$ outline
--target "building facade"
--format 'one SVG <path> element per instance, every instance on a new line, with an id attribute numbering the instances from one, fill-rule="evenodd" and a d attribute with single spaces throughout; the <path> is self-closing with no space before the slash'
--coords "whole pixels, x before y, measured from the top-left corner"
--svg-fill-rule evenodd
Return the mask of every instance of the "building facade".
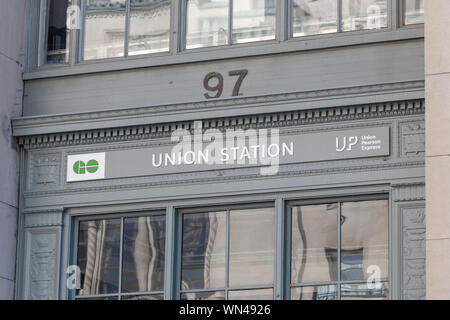
<path id="1" fill-rule="evenodd" d="M 19 203 L 18 195 L 19 177 L 19 147 L 13 136 L 11 123 L 11 119 L 22 116 L 22 103 L 23 91 L 22 74 L 24 69 L 25 55 L 25 0 L 13 1 L 1 0 L 0 5 L 0 120 L 0 150 L 2 165 L 0 172 L 0 215 L 0 250 L 1 254 L 0 265 L 0 300 L 12 299 L 14 295 L 17 233 L 17 223 Z"/>
<path id="2" fill-rule="evenodd" d="M 92 0 L 78 1 L 28 0 L 28 46 L 24 88 L 24 115 L 13 120 L 14 134 L 20 146 L 21 181 L 16 299 L 421 299 L 426 297 L 425 165 L 424 1 L 400 0 L 237 0 L 143 0 Z"/>

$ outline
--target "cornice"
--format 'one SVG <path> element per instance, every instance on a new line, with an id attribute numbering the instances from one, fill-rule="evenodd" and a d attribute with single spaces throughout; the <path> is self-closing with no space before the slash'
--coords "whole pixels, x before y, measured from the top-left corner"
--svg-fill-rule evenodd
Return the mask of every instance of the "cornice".
<path id="1" fill-rule="evenodd" d="M 425 104 L 424 99 L 412 100 L 337 107 L 274 113 L 210 119 L 203 120 L 203 130 L 214 128 L 220 129 L 235 128 L 264 128 L 297 126 L 358 120 L 362 120 L 423 114 L 425 110 Z M 119 128 L 100 129 L 20 137 L 19 143 L 29 149 L 89 144 L 104 143 L 123 141 L 170 137 L 172 131 L 181 128 L 192 131 L 194 122 L 190 121 L 143 125 Z M 23 119 L 23 121 L 33 121 L 30 119 Z M 123 116 L 122 111 L 116 111 Z"/>
<path id="2" fill-rule="evenodd" d="M 195 119 L 215 118 L 227 116 L 237 116 L 266 114 L 273 113 L 273 110 L 288 112 L 303 110 L 303 112 L 335 107 L 361 104 L 397 101 L 411 99 L 423 98 L 424 81 L 412 81 L 395 83 L 331 89 L 248 97 L 240 97 L 173 104 L 131 108 L 116 110 L 86 112 L 80 113 L 25 117 L 13 119 L 13 130 L 14 136 L 19 137 L 100 129 L 123 128 L 150 124 L 157 125 Z M 407 98 L 406 92 L 414 92 L 412 96 Z"/>

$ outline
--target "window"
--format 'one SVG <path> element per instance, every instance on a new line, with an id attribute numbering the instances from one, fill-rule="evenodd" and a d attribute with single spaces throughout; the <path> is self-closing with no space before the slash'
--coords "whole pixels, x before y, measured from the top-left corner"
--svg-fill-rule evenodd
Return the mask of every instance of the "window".
<path id="1" fill-rule="evenodd" d="M 109 58 L 169 51 L 171 11 L 171 0 L 86 0 L 84 22 L 84 46 L 83 51 L 85 60 Z"/>
<path id="2" fill-rule="evenodd" d="M 303 205 L 294 203 L 288 206 L 291 221 L 290 278 L 290 291 L 291 299 L 296 300 L 375 299 L 388 299 L 389 282 L 388 249 L 388 200 L 369 200 L 371 201 L 337 202 L 322 204 Z"/>
<path id="3" fill-rule="evenodd" d="M 229 209 L 221 211 L 207 210 L 202 212 L 182 213 L 182 244 L 180 298 L 184 300 L 249 299 L 273 299 L 275 252 L 275 234 L 274 230 L 275 212 L 273 207 L 262 207 L 264 208 L 236 209 Z"/>
<path id="4" fill-rule="evenodd" d="M 322 34 L 363 30 L 380 29 L 388 27 L 388 16 L 387 12 L 388 0 L 293 0 L 291 9 L 292 15 L 292 36 L 297 37 Z"/>
<path id="5" fill-rule="evenodd" d="M 404 25 L 420 24 L 424 23 L 424 0 L 403 0 L 403 16 L 404 22 L 403 20 Z"/>
<path id="6" fill-rule="evenodd" d="M 186 49 L 215 46 L 275 39 L 276 19 L 275 0 L 186 0 L 186 36 L 185 45 Z"/>
<path id="7" fill-rule="evenodd" d="M 79 221 L 77 263 L 81 271 L 81 288 L 77 292 L 76 299 L 120 299 L 124 300 L 135 299 L 162 300 L 164 287 L 165 237 L 165 213 L 143 216 L 134 216 L 111 219 Z"/>
<path id="8" fill-rule="evenodd" d="M 47 24 L 46 55 L 45 63 L 50 64 L 56 64 L 67 63 L 69 58 L 69 52 L 70 30 L 66 27 L 67 11 L 70 1 L 64 0 L 49 0 L 47 3 L 48 11 L 46 26 Z"/>

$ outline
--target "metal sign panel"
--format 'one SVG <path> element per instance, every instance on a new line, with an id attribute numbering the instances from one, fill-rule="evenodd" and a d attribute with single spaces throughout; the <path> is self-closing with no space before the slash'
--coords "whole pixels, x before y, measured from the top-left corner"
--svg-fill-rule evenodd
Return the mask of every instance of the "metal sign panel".
<path id="1" fill-rule="evenodd" d="M 229 169 L 247 167 L 262 167 L 262 174 L 275 174 L 280 165 L 324 161 L 389 156 L 390 152 L 390 127 L 371 127 L 369 128 L 353 129 L 301 134 L 293 134 L 281 136 L 275 138 L 272 133 L 269 139 L 244 139 L 240 144 L 234 141 L 230 144 L 227 140 L 216 144 L 202 140 L 199 147 L 192 144 L 187 145 L 174 144 L 136 149 L 107 151 L 103 153 L 79 155 L 69 155 L 67 166 L 67 182 L 157 175 Z M 264 168 L 268 168 L 264 173 Z"/>

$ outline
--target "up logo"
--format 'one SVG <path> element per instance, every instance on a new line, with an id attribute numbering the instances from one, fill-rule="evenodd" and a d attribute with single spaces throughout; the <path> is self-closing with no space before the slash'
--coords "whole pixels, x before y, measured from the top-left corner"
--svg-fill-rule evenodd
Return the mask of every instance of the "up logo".
<path id="1" fill-rule="evenodd" d="M 339 138 L 336 138 L 336 150 L 337 152 L 352 151 L 352 149 L 358 142 L 358 138 L 357 136 L 354 136 L 350 137 L 343 137 L 342 139 L 342 143 L 341 143 Z"/>
<path id="2" fill-rule="evenodd" d="M 67 159 L 67 182 L 83 181 L 90 180 L 97 180 L 105 178 L 105 153 L 95 153 L 93 154 L 69 155 Z"/>

